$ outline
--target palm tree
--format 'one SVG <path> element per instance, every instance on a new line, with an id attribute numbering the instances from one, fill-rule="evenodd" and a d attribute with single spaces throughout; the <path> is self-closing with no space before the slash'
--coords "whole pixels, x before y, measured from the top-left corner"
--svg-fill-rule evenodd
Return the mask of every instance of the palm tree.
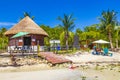
<path id="1" fill-rule="evenodd" d="M 112 38 L 112 32 L 114 32 L 114 30 L 116 19 L 116 12 L 112 11 L 114 10 L 111 11 L 107 10 L 109 11 L 104 11 L 103 10 L 102 15 L 99 19 L 101 23 L 101 30 L 103 30 L 103 32 L 107 35 L 110 42 L 111 49 L 113 49 Z"/>
<path id="2" fill-rule="evenodd" d="M 68 44 L 71 45 L 73 44 L 74 34 L 74 33 L 69 31 L 69 33 Z M 63 42 L 65 41 L 65 35 L 64 34 L 66 33 L 62 32 L 60 35 L 60 41 L 61 43 L 59 44 L 63 45 L 67 43 Z"/>
<path id="3" fill-rule="evenodd" d="M 119 46 L 118 47 L 119 42 L 118 44 L 120 37 L 119 39 L 120 27 L 120 23 L 118 22 L 117 21 L 115 28 L 115 35 L 114 35 L 116 43 L 116 47 L 118 50 Z"/>
<path id="4" fill-rule="evenodd" d="M 24 19 L 23 18 L 27 16 L 31 18 L 32 20 L 36 17 L 32 16 L 31 15 L 31 14 L 27 12 L 24 12 L 23 15 L 24 17 L 20 17 L 20 20 Z"/>
<path id="5" fill-rule="evenodd" d="M 74 23 L 75 18 L 74 20 L 72 13 L 71 15 L 67 15 L 65 13 L 63 18 L 59 17 L 58 16 L 58 21 L 59 19 L 62 23 L 62 25 L 59 25 L 63 28 L 64 32 L 66 45 L 66 49 L 68 50 L 68 41 L 69 35 L 69 31 L 72 31 L 75 26 Z"/>

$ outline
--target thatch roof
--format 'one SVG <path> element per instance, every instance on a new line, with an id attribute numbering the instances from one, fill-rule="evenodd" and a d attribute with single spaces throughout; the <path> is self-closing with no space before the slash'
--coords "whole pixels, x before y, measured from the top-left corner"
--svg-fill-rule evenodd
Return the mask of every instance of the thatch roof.
<path id="1" fill-rule="evenodd" d="M 40 27 L 31 19 L 27 16 L 28 17 L 26 17 L 19 22 L 19 23 L 14 26 L 9 30 L 5 32 L 5 35 L 9 35 L 13 34 L 13 35 L 19 32 L 27 32 L 31 34 L 36 34 L 46 36 L 48 36 L 48 34 Z"/>

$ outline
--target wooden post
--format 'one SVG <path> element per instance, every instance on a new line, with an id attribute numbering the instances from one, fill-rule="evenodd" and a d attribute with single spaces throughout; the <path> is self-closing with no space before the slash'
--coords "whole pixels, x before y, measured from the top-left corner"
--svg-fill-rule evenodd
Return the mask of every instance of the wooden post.
<path id="1" fill-rule="evenodd" d="M 39 51 L 40 48 L 39 43 L 39 39 L 37 42 L 37 54 L 39 54 L 40 50 Z"/>

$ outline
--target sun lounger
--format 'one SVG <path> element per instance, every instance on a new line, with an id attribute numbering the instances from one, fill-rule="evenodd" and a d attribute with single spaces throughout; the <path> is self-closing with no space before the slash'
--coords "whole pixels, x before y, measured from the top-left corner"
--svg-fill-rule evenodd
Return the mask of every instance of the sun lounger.
<path id="1" fill-rule="evenodd" d="M 109 52 L 108 48 L 104 48 L 103 51 L 104 51 L 103 54 L 105 56 L 109 55 L 108 54 L 108 50 Z"/>

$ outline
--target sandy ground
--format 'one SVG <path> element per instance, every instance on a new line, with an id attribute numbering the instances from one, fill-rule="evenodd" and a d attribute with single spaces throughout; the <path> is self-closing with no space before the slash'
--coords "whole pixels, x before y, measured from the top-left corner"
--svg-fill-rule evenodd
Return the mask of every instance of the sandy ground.
<path id="1" fill-rule="evenodd" d="M 24 72 L 19 72 L 5 73 L 0 73 L 0 79 L 3 80 L 78 80 L 76 79 L 82 80 L 80 78 L 81 74 L 82 73 L 76 70 L 66 69 L 57 69 L 55 70 L 46 70 L 38 71 Z"/>
<path id="2" fill-rule="evenodd" d="M 116 71 L 111 70 L 113 71 L 109 70 L 99 70 L 87 69 L 89 70 L 84 70 L 84 72 L 85 72 L 87 77 L 96 78 L 96 80 L 120 80 L 120 72 Z"/>
<path id="3" fill-rule="evenodd" d="M 79 52 L 83 54 L 78 54 L 78 53 L 74 55 L 65 56 L 65 58 L 72 60 L 74 62 L 73 66 L 80 66 L 74 69 L 69 69 L 70 64 L 65 67 L 62 66 L 62 68 L 60 67 L 61 65 L 54 67 L 51 68 L 50 66 L 45 63 L 33 65 L 28 65 L 17 67 L 10 67 L 12 66 L 4 67 L 0 67 L 0 80 L 82 80 L 83 77 L 87 79 L 84 80 L 120 80 L 120 63 L 117 63 L 117 66 L 115 65 L 108 65 L 108 63 L 103 63 L 106 62 L 112 62 L 112 64 L 114 64 L 114 62 L 120 62 L 120 53 L 113 53 L 113 55 L 112 57 L 108 56 L 97 55 L 93 55 L 87 52 Z M 102 63 L 95 63 L 85 64 L 88 62 L 104 62 Z M 7 59 L 5 57 L 3 61 L 10 61 Z"/>
<path id="4" fill-rule="evenodd" d="M 82 80 L 83 77 L 87 78 L 84 80 L 120 80 L 120 72 L 113 70 L 96 70 L 91 68 L 87 69 L 83 69 L 79 68 L 74 69 L 62 68 L 64 69 L 60 69 L 46 70 L 39 70 L 35 71 L 21 72 L 6 72 L 0 73 L 0 80 Z"/>
<path id="5" fill-rule="evenodd" d="M 106 61 L 111 62 L 113 61 L 114 62 L 119 62 L 120 60 L 120 53 L 111 52 L 113 53 L 113 56 L 109 56 L 97 55 L 89 54 L 92 52 L 87 53 L 89 52 L 79 52 L 83 54 L 79 54 L 78 56 L 78 54 L 71 56 L 66 56 L 66 58 L 71 60 L 75 63 L 88 62 L 108 62 Z"/>

